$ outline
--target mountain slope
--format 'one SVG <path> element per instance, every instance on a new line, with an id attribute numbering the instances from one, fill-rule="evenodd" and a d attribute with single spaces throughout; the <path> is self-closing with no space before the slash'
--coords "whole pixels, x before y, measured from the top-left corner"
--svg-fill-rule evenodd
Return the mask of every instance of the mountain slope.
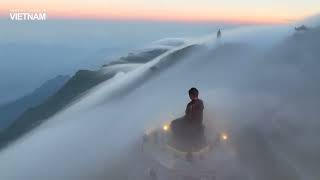
<path id="1" fill-rule="evenodd" d="M 42 103 L 59 90 L 67 81 L 70 77 L 68 76 L 63 76 L 61 75 L 47 81 L 38 88 L 33 91 L 33 92 L 22 97 L 12 102 L 0 106 L 0 129 L 6 128 L 8 126 L 26 110 L 29 108 L 37 106 Z"/>
<path id="2" fill-rule="evenodd" d="M 0 138 L 0 146 L 5 144 L 11 140 L 14 139 L 23 133 L 27 131 L 33 127 L 38 124 L 43 120 L 51 116 L 57 112 L 70 103 L 77 97 L 79 96 L 87 90 L 103 81 L 112 77 L 112 76 L 108 75 L 104 75 L 94 71 L 84 70 L 80 70 L 59 90 L 56 93 L 43 103 L 37 106 L 28 109 L 20 116 L 14 121 L 14 123 L 2 132 Z"/>
<path id="3" fill-rule="evenodd" d="M 119 59 L 113 62 L 103 66 L 100 70 L 94 71 L 84 70 L 80 70 L 63 86 L 51 97 L 41 104 L 28 108 L 24 113 L 17 117 L 13 124 L 2 132 L 0 134 L 0 147 L 4 146 L 4 145 L 23 134 L 42 122 L 44 120 L 50 117 L 84 94 L 87 91 L 98 84 L 111 78 L 119 72 L 126 72 L 132 70 L 138 66 L 125 66 L 132 64 L 139 64 L 147 62 L 156 57 L 167 51 L 168 49 L 160 48 L 158 49 L 151 49 L 137 53 L 131 53 L 127 56 Z M 116 66 L 120 66 L 120 68 L 113 68 Z"/>

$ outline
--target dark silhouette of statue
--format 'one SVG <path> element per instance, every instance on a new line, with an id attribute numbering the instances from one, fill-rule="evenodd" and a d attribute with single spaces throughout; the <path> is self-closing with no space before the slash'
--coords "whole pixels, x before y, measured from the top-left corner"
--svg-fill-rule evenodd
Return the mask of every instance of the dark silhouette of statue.
<path id="1" fill-rule="evenodd" d="M 221 38 L 221 29 L 219 29 L 217 33 L 217 37 L 218 39 Z"/>

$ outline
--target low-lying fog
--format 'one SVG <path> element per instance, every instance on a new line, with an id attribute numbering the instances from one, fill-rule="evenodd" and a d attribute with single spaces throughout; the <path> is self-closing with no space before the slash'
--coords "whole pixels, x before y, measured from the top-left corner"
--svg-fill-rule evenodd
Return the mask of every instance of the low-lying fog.
<path id="1" fill-rule="evenodd" d="M 24 21 L 12 21 L 8 19 L 0 17 L 0 82 L 0 104 L 13 100 L 33 91 L 46 81 L 53 78 L 58 75 L 71 75 L 80 69 L 95 69 L 102 65 L 115 59 L 120 56 L 124 56 L 130 51 L 134 49 L 140 48 L 153 41 L 164 38 L 171 37 L 182 37 L 197 36 L 215 31 L 220 27 L 227 28 L 234 27 L 234 24 L 200 23 L 195 24 L 189 23 L 152 22 L 144 21 L 112 21 L 84 20 L 60 20 L 50 19 L 44 22 Z"/>
<path id="2" fill-rule="evenodd" d="M 167 52 L 167 55 L 190 44 L 203 44 L 205 47 L 190 54 L 185 58 L 159 73 L 152 73 L 149 68 L 161 61 L 160 57 L 128 73 L 121 73 L 109 81 L 102 83 L 87 95 L 59 114 L 51 118 L 45 123 L 0 153 L 0 178 L 8 180 L 30 179 L 37 180 L 54 180 L 58 179 L 71 180 L 85 180 L 126 179 L 130 170 L 138 163 L 130 161 L 135 155 L 134 147 L 139 142 L 142 134 L 146 128 L 159 125 L 163 122 L 181 116 L 188 101 L 187 90 L 194 86 L 200 90 L 200 97 L 205 102 L 207 122 L 213 123 L 217 129 L 227 130 L 230 135 L 230 143 L 233 145 L 239 170 L 244 168 L 248 179 L 266 180 L 301 179 L 320 179 L 320 156 L 319 130 L 319 90 L 318 79 L 319 53 L 307 54 L 311 50 L 298 48 L 296 44 L 310 42 L 314 46 L 319 45 L 319 28 L 314 34 L 318 37 L 306 39 L 303 35 L 298 42 L 290 40 L 296 36 L 292 26 L 282 26 L 242 28 L 223 32 L 221 39 L 217 40 L 215 34 L 195 39 L 189 39 L 187 44 Z"/>

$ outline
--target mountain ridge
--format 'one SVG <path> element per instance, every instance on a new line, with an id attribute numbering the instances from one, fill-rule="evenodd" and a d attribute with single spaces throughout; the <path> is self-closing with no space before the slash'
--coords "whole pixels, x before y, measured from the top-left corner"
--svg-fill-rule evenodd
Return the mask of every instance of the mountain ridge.
<path id="1" fill-rule="evenodd" d="M 0 115 L 1 113 L 0 122 L 0 129 L 3 129 L 7 127 L 19 116 L 25 111 L 29 108 L 39 105 L 59 90 L 67 81 L 70 77 L 66 75 L 59 75 L 54 78 L 50 79 L 42 84 L 41 85 L 41 86 L 37 88 L 30 93 L 27 94 L 22 97 L 10 102 L 0 105 Z"/>

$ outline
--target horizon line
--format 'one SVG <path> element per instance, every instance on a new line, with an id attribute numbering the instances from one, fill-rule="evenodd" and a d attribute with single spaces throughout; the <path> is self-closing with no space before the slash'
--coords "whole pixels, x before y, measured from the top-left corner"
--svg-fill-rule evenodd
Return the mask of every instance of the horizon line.
<path id="1" fill-rule="evenodd" d="M 48 14 L 47 17 L 48 20 L 86 20 L 91 21 L 89 20 L 96 21 L 120 21 L 129 22 L 142 21 L 146 22 L 173 23 L 189 23 L 193 24 L 220 23 L 231 24 L 254 25 L 252 24 L 261 25 L 279 25 L 288 23 L 289 21 L 288 19 L 273 20 L 259 19 L 245 19 L 223 18 L 217 18 L 199 19 L 177 18 L 157 18 L 153 17 L 149 18 L 145 17 L 134 17 L 122 16 L 124 17 L 117 16 L 119 17 L 113 16 L 92 16 L 70 15 L 52 15 Z M 0 11 L 0 19 L 5 19 L 10 20 L 10 18 L 9 14 L 6 14 Z M 290 19 L 290 21 L 298 21 L 300 19 Z"/>

